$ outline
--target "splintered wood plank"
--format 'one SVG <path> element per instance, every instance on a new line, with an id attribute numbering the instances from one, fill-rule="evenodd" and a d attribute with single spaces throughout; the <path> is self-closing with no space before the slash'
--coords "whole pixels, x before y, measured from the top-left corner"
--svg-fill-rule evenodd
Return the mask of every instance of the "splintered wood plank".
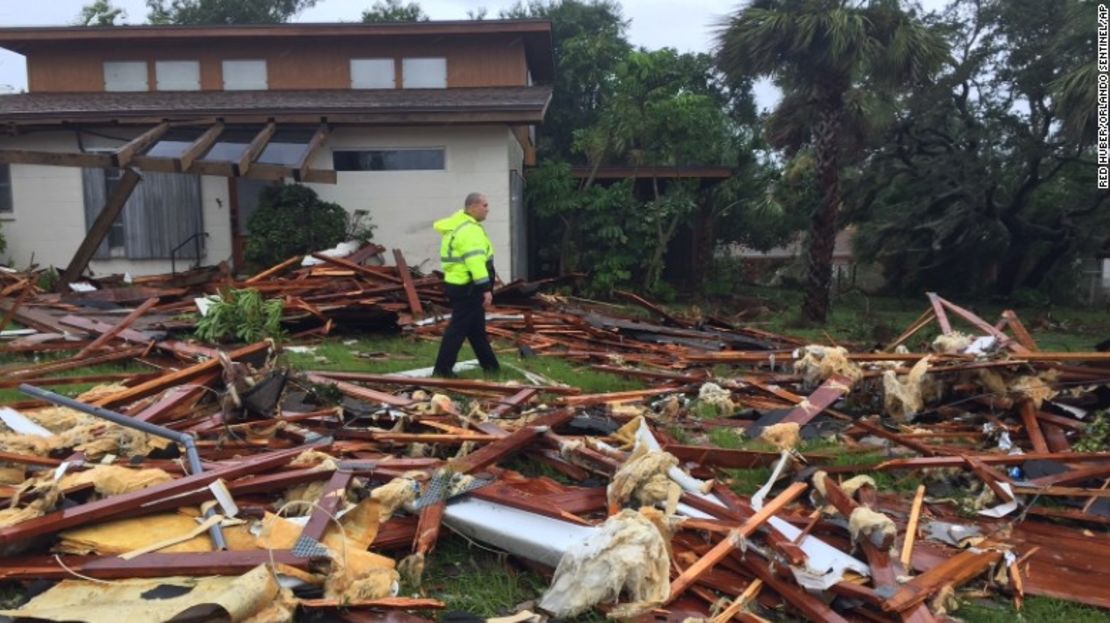
<path id="1" fill-rule="evenodd" d="M 135 400 L 156 394 L 168 388 L 192 381 L 210 371 L 219 369 L 221 364 L 216 357 L 182 369 L 105 397 L 93 403 L 94 406 L 109 407 L 128 403 Z M 259 342 L 234 350 L 228 355 L 233 361 L 266 352 L 270 347 L 270 342 Z"/>
<path id="2" fill-rule="evenodd" d="M 517 392 L 511 396 L 503 400 L 498 400 L 498 405 L 491 410 L 489 414 L 489 419 L 497 419 L 501 418 L 520 407 L 539 394 L 539 390 L 532 388 L 525 388 Z"/>
<path id="3" fill-rule="evenodd" d="M 333 473 L 312 510 L 308 520 L 301 532 L 300 538 L 309 538 L 318 542 L 323 540 L 329 523 L 336 514 L 345 497 L 347 487 L 355 475 L 352 471 L 340 469 Z"/>
<path id="4" fill-rule="evenodd" d="M 403 282 L 401 278 L 385 272 L 381 270 L 376 270 L 372 268 L 351 262 L 342 258 L 332 257 L 318 253 L 311 253 L 313 257 L 326 263 L 331 264 L 348 269 L 357 273 L 375 280 L 382 280 L 390 282 L 397 285 L 402 285 Z"/>
<path id="5" fill-rule="evenodd" d="M 909 568 L 912 560 L 912 552 L 922 508 L 924 496 L 926 489 L 925 485 L 919 485 L 916 490 L 904 536 L 903 546 L 901 552 L 900 560 L 904 567 Z"/>
<path id="6" fill-rule="evenodd" d="M 423 318 L 425 313 L 420 300 L 416 292 L 411 272 L 400 249 L 392 249 L 398 273 L 399 272 L 410 309 L 414 316 L 418 319 Z"/>
<path id="7" fill-rule="evenodd" d="M 448 469 L 462 473 L 471 473 L 495 463 L 533 443 L 536 438 L 550 430 L 562 425 L 574 417 L 574 411 L 570 409 L 562 409 L 534 420 L 527 425 L 501 439 L 490 443 L 462 458 L 454 459 L 448 463 Z"/>
<path id="8" fill-rule="evenodd" d="M 413 549 L 414 553 L 425 555 L 433 550 L 438 540 L 446 504 L 444 500 L 425 507 L 421 510 L 413 543 Z"/>
<path id="9" fill-rule="evenodd" d="M 149 553 L 130 560 L 124 560 L 116 556 L 61 556 L 64 567 L 53 556 L 18 557 L 0 558 L 0 579 L 15 581 L 20 580 L 50 580 L 73 579 L 74 572 L 99 579 L 147 578 L 172 576 L 241 575 L 262 564 L 268 565 L 272 562 L 287 565 L 307 571 L 310 560 L 297 557 L 287 550 L 267 551 L 219 551 L 192 553 Z"/>
<path id="10" fill-rule="evenodd" d="M 1015 337 L 1021 345 L 1031 351 L 1035 352 L 1040 350 L 1035 341 L 1017 315 L 1013 310 L 1004 310 L 1001 315 L 1007 322 Z"/>
<path id="11" fill-rule="evenodd" d="M 952 332 L 952 327 L 950 322 L 942 305 L 940 297 L 935 293 L 931 292 L 927 294 L 933 311 L 943 334 L 947 334 Z"/>
<path id="12" fill-rule="evenodd" d="M 848 378 L 834 374 L 827 379 L 806 399 L 802 401 L 781 419 L 782 423 L 792 422 L 803 426 L 850 391 L 853 384 Z"/>
<path id="13" fill-rule="evenodd" d="M 287 259 L 282 262 L 271 267 L 245 280 L 244 284 L 253 284 L 262 281 L 282 272 L 295 265 L 301 262 L 303 258 L 300 254 Z"/>
<path id="14" fill-rule="evenodd" d="M 0 331 L 3 331 L 8 325 L 19 309 L 30 295 L 34 292 L 34 286 L 30 284 L 29 280 L 22 280 L 15 285 L 23 284 L 22 290 L 15 301 L 5 312 L 3 317 L 0 321 Z"/>
<path id="15" fill-rule="evenodd" d="M 883 348 L 885 352 L 893 352 L 897 346 L 903 343 L 927 325 L 937 317 L 934 309 L 930 307 L 909 326 L 904 332 Z"/>
<path id="16" fill-rule="evenodd" d="M 1030 440 L 1032 447 L 1035 452 L 1049 452 L 1049 448 L 1042 431 L 1036 415 L 1036 408 L 1032 401 L 1028 399 L 1022 399 L 1018 405 L 1018 410 L 1027 434 Z"/>
<path id="17" fill-rule="evenodd" d="M 882 607 L 885 612 L 902 612 L 920 604 L 946 585 L 957 587 L 978 575 L 996 563 L 1002 556 L 1001 552 L 989 549 L 968 549 L 929 569 L 904 584 L 889 598 L 884 602 Z"/>
<path id="18" fill-rule="evenodd" d="M 210 385 L 215 382 L 219 375 L 215 370 L 195 379 L 190 383 L 171 388 L 162 395 L 158 401 L 140 410 L 132 416 L 130 412 L 126 413 L 135 419 L 155 424 L 161 424 L 180 416 L 180 412 L 193 406 L 206 395 Z"/>
<path id="19" fill-rule="evenodd" d="M 809 487 L 805 483 L 797 482 L 791 485 L 748 519 L 738 528 L 732 531 L 696 562 L 680 574 L 671 584 L 670 594 L 664 604 L 674 601 L 696 581 L 698 577 L 708 571 L 740 546 L 741 542 L 752 534 L 774 514 L 800 496 Z"/>
<path id="20" fill-rule="evenodd" d="M 392 395 L 388 393 L 359 386 L 316 373 L 309 373 L 305 376 L 314 383 L 335 385 L 345 395 L 374 403 L 380 403 L 398 407 L 405 407 L 414 404 L 413 400 Z"/>
<path id="21" fill-rule="evenodd" d="M 105 345 L 132 324 L 139 318 L 157 304 L 161 300 L 157 297 L 150 297 L 110 329 L 102 334 L 92 342 L 79 351 L 76 356 L 78 358 L 84 357 Z"/>

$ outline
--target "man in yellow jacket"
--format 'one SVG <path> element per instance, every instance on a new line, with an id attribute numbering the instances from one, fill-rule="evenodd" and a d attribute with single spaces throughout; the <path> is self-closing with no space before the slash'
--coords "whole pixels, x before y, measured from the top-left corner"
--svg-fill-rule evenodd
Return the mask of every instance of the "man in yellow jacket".
<path id="1" fill-rule="evenodd" d="M 440 254 L 445 283 L 445 292 L 451 304 L 452 315 L 441 342 L 434 369 L 435 376 L 454 377 L 453 368 L 464 339 L 469 341 L 481 366 L 487 372 L 495 372 L 501 368 L 487 338 L 485 328 L 485 308 L 492 304 L 492 290 L 495 277 L 492 246 L 481 224 L 487 217 L 489 209 L 487 197 L 480 193 L 469 193 L 464 202 L 464 209 L 434 223 L 435 230 L 443 237 Z"/>

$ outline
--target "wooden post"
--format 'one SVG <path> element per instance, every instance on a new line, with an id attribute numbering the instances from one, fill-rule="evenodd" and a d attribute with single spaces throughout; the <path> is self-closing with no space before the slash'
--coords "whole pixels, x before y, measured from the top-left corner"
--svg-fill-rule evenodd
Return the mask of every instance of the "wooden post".
<path id="1" fill-rule="evenodd" d="M 79 278 L 107 234 L 142 177 L 132 169 L 126 169 L 120 181 L 107 201 L 105 206 L 101 211 L 65 270 L 59 279 L 55 288 L 59 291 L 65 291 L 68 285 Z"/>

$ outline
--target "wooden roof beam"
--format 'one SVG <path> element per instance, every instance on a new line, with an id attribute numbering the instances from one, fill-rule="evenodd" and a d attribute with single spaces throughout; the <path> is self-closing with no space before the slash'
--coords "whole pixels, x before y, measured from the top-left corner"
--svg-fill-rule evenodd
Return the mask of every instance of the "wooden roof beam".
<path id="1" fill-rule="evenodd" d="M 298 182 L 307 181 L 304 179 L 311 167 L 311 163 L 313 158 L 326 143 L 330 131 L 327 124 L 321 124 L 310 140 L 300 160 L 293 171 L 294 180 Z"/>
<path id="2" fill-rule="evenodd" d="M 174 165 L 176 172 L 184 172 L 188 170 L 194 161 L 207 152 L 220 136 L 224 129 L 224 124 L 221 122 L 217 122 L 210 127 L 189 146 L 178 158 L 174 159 Z"/>
<path id="3" fill-rule="evenodd" d="M 113 166 L 111 155 L 101 153 L 74 153 L 21 150 L 0 150 L 0 164 L 19 164 L 100 168 L 107 168 Z"/>
<path id="4" fill-rule="evenodd" d="M 111 155 L 113 166 L 122 168 L 128 166 L 136 156 L 159 140 L 168 130 L 170 126 L 169 122 L 164 121 L 143 133 L 120 148 Z"/>
<path id="5" fill-rule="evenodd" d="M 259 157 L 272 137 L 276 130 L 276 123 L 271 120 L 258 132 L 252 140 L 236 165 L 234 173 L 238 176 L 243 176 L 249 171 L 254 160 Z"/>

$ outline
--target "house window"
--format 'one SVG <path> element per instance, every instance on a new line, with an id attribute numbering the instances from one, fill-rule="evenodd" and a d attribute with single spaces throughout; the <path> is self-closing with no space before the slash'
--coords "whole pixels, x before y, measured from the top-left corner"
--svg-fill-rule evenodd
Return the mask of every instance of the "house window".
<path id="1" fill-rule="evenodd" d="M 268 89 L 267 76 L 267 65 L 265 60 L 224 60 L 222 64 L 223 86 L 224 90 L 264 90 Z"/>
<path id="2" fill-rule="evenodd" d="M 144 171 L 141 182 L 135 188 L 94 254 L 96 260 L 122 256 L 131 259 L 167 259 L 173 256 L 183 259 L 195 256 L 198 248 L 191 244 L 182 245 L 204 230 L 199 176 L 193 175 Z M 86 229 L 91 228 L 120 184 L 125 173 L 122 169 L 83 168 L 82 175 Z"/>
<path id="3" fill-rule="evenodd" d="M 395 88 L 395 76 L 394 59 L 350 59 L 351 89 L 390 89 Z"/>
<path id="4" fill-rule="evenodd" d="M 108 61 L 103 64 L 105 91 L 122 92 L 149 91 L 147 63 L 143 61 Z"/>
<path id="5" fill-rule="evenodd" d="M 9 164 L 0 164 L 0 213 L 9 213 L 13 211 L 13 198 Z"/>
<path id="6" fill-rule="evenodd" d="M 447 67 L 446 58 L 404 58 L 402 64 L 402 74 L 403 88 L 447 88 Z"/>
<path id="7" fill-rule="evenodd" d="M 156 89 L 160 91 L 195 91 L 200 90 L 200 69 L 198 61 L 156 61 L 155 65 L 156 75 Z"/>
<path id="8" fill-rule="evenodd" d="M 356 151 L 333 151 L 333 163 L 335 171 L 392 171 L 415 170 L 445 170 L 445 148 L 426 148 L 421 149 L 360 150 Z"/>

